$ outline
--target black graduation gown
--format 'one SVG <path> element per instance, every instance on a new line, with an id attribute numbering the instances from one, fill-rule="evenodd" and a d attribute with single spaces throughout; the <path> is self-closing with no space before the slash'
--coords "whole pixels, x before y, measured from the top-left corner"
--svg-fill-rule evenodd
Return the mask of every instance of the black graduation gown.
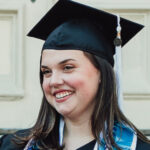
<path id="1" fill-rule="evenodd" d="M 4 135 L 0 140 L 0 150 L 23 150 L 23 148 L 18 148 L 14 143 L 10 142 L 13 137 L 13 134 L 8 134 L 10 135 Z M 144 142 L 139 139 L 138 138 L 136 150 L 150 150 L 150 144 Z M 95 142 L 96 141 L 92 141 L 79 148 L 76 150 L 92 150 L 94 148 Z"/>

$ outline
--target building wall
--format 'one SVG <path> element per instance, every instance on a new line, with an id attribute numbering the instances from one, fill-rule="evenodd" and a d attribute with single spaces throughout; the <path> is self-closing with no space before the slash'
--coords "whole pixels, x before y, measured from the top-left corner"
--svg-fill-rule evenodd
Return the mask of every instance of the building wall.
<path id="1" fill-rule="evenodd" d="M 36 0 L 34 3 L 30 0 L 0 0 L 0 71 L 0 128 L 27 128 L 33 125 L 37 117 L 41 101 L 42 95 L 39 82 L 39 64 L 40 54 L 43 42 L 34 38 L 30 38 L 26 36 L 28 32 L 39 20 L 55 2 L 55 0 Z M 117 13 L 124 17 L 145 25 L 145 28 L 123 48 L 122 53 L 123 82 L 124 92 L 124 100 L 123 105 L 126 116 L 140 129 L 150 129 L 150 64 L 150 14 L 150 3 L 146 0 L 141 1 L 139 0 L 91 0 L 75 0 L 85 4 L 117 14 Z"/>

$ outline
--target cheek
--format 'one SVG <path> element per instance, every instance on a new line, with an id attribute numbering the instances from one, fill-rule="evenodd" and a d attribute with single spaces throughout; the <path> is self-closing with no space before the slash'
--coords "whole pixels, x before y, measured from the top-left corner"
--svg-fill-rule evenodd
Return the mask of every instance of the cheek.
<path id="1" fill-rule="evenodd" d="M 84 79 L 86 79 L 81 76 L 82 75 L 78 76 L 77 75 L 75 76 L 73 77 L 75 78 L 70 78 L 69 80 L 69 77 L 66 81 L 67 84 L 71 87 L 77 91 L 75 92 L 80 92 L 78 91 L 79 89 L 81 93 L 81 90 L 83 92 L 84 91 L 87 84 Z"/>
<path id="2" fill-rule="evenodd" d="M 77 73 L 69 77 L 68 75 L 66 79 L 65 78 L 66 83 L 67 81 L 69 85 L 70 83 L 70 86 L 80 88 L 87 86 L 92 86 L 94 83 L 94 85 L 98 83 L 100 77 L 100 73 L 98 72 L 96 71 L 98 70 L 87 71 L 92 69 L 90 68 L 85 68 L 85 70 L 83 70 L 79 73 Z"/>
<path id="3" fill-rule="evenodd" d="M 98 72 L 92 73 L 94 72 L 89 71 L 85 71 L 85 72 L 79 75 L 73 76 L 75 77 L 71 80 L 70 78 L 69 85 L 72 86 L 75 90 L 76 88 L 76 93 L 77 91 L 80 95 L 80 96 L 92 98 L 96 95 L 99 83 L 100 73 Z"/>
<path id="4" fill-rule="evenodd" d="M 42 86 L 45 93 L 46 93 L 50 91 L 49 83 L 45 80 L 44 79 Z"/>

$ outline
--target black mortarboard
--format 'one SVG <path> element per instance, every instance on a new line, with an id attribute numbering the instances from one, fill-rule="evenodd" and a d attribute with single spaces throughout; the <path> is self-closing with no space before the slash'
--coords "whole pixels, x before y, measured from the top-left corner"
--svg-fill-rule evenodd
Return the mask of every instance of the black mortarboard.
<path id="1" fill-rule="evenodd" d="M 93 54 L 101 57 L 105 59 L 113 66 L 114 64 L 113 56 L 115 53 L 114 39 L 116 38 L 117 30 L 116 32 L 117 22 L 117 16 L 97 9 L 88 6 L 69 0 L 59 0 L 37 24 L 27 35 L 33 37 L 40 39 L 45 40 L 43 47 L 43 49 L 56 49 L 61 50 L 61 49 L 65 50 L 73 49 L 82 50 Z M 138 24 L 125 19 L 121 17 L 120 22 L 122 29 L 121 33 L 122 39 L 122 47 L 138 32 L 143 28 L 143 25 Z"/>

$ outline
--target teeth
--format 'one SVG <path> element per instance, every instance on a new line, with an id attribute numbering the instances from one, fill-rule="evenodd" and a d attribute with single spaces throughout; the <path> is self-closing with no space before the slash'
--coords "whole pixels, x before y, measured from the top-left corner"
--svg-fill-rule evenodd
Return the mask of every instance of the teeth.
<path id="1" fill-rule="evenodd" d="M 58 98 L 59 99 L 69 95 L 73 92 L 64 91 L 66 92 L 57 93 L 56 96 L 55 94 L 56 98 Z"/>

